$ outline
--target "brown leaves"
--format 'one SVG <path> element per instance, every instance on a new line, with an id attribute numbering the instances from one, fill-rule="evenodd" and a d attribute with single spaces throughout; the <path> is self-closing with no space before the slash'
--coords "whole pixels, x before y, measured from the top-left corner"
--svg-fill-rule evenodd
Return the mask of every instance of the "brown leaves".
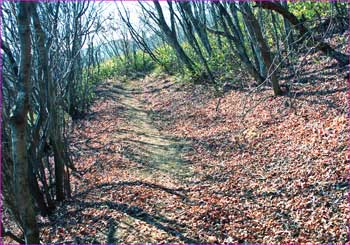
<path id="1" fill-rule="evenodd" d="M 74 201 L 63 205 L 57 212 L 56 228 L 44 228 L 43 236 L 47 241 L 60 242 L 84 237 L 84 242 L 92 242 L 92 237 L 98 237 L 99 242 L 104 242 L 112 219 L 116 224 L 116 236 L 122 243 L 183 243 L 189 239 L 204 243 L 338 243 L 347 241 L 347 215 L 350 211 L 347 203 L 349 160 L 346 151 L 349 138 L 346 112 L 346 93 L 343 81 L 338 78 L 342 73 L 314 82 L 293 86 L 293 96 L 273 98 L 270 90 L 253 93 L 242 91 L 231 91 L 222 98 L 219 112 L 215 111 L 217 100 L 209 90 L 200 86 L 186 86 L 176 85 L 149 93 L 127 94 L 132 98 L 127 102 L 134 102 L 132 111 L 116 92 L 96 103 L 89 118 L 79 122 L 72 136 L 72 148 L 77 169 L 83 173 L 83 178 L 72 180 L 76 188 Z M 146 158 L 161 152 L 173 153 L 162 137 L 170 134 L 173 138 L 191 141 L 191 150 L 180 150 L 175 154 L 189 161 L 190 176 L 179 181 L 174 173 L 185 170 L 177 165 L 165 171 L 152 164 L 157 158 Z M 131 86 L 159 88 L 163 86 L 162 80 L 147 78 Z M 140 116 L 144 109 L 161 132 L 151 127 L 147 118 Z M 322 69 L 311 64 L 304 67 L 310 71 Z M 146 134 L 156 136 L 157 140 L 149 141 Z M 140 117 L 136 120 L 131 120 L 133 114 Z M 148 131 L 136 131 L 141 129 L 146 127 Z"/>
<path id="2" fill-rule="evenodd" d="M 293 87 L 293 91 L 297 96 L 292 101 L 294 109 L 284 105 L 291 105 L 288 97 L 271 98 L 268 91 L 249 95 L 244 92 L 232 91 L 222 99 L 219 114 L 215 111 L 216 99 L 212 98 L 210 92 L 202 91 L 198 94 L 193 87 L 180 89 L 174 88 L 154 94 L 144 96 L 151 107 L 164 115 L 169 122 L 159 121 L 163 128 L 179 137 L 186 137 L 192 140 L 194 151 L 187 154 L 201 179 L 191 186 L 190 197 L 199 202 L 190 209 L 194 226 L 207 236 L 201 235 L 206 240 L 216 238 L 218 242 L 269 242 L 273 243 L 304 242 L 345 242 L 347 232 L 345 218 L 350 209 L 346 206 L 347 174 L 350 166 L 344 160 L 346 156 L 346 144 L 349 139 L 346 123 L 346 91 L 342 80 L 337 78 L 343 75 L 339 74 L 325 79 L 321 79 L 316 83 Z M 309 64 L 305 69 L 323 69 Z M 199 97 L 190 98 L 188 93 Z M 244 109 L 251 109 L 247 114 Z M 340 188 L 342 182 L 346 187 Z M 246 113 L 245 118 L 239 117 Z M 201 103 L 196 103 L 200 97 Z"/>

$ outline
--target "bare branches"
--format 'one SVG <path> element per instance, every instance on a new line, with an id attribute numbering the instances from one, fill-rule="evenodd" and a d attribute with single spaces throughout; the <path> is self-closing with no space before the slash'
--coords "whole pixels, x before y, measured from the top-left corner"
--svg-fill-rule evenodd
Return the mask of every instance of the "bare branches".
<path id="1" fill-rule="evenodd" d="M 1 49 L 4 51 L 8 58 L 11 65 L 12 71 L 13 71 L 13 75 L 17 78 L 18 74 L 18 66 L 10 49 L 8 46 L 8 44 L 3 40 L 1 40 Z"/>
<path id="2" fill-rule="evenodd" d="M 298 18 L 281 5 L 279 3 L 271 2 L 257 2 L 258 6 L 260 6 L 265 9 L 269 9 L 277 12 L 280 14 L 290 22 L 293 26 L 293 27 L 299 31 L 301 35 L 305 35 L 305 34 L 309 33 L 310 36 L 310 31 L 306 28 L 302 22 L 298 20 Z M 342 65 L 346 65 L 350 64 L 350 56 L 344 54 L 335 50 L 328 44 L 319 39 L 316 39 L 317 43 L 318 41 L 317 49 L 321 51 L 325 54 L 335 59 Z"/>

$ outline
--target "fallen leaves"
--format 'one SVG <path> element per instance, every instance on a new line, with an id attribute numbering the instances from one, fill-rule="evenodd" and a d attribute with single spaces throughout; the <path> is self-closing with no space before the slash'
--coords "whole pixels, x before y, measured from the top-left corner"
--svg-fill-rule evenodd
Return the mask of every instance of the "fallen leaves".
<path id="1" fill-rule="evenodd" d="M 112 223 L 115 224 L 115 240 L 124 243 L 182 243 L 192 241 L 206 243 L 347 243 L 347 215 L 350 211 L 347 204 L 349 161 L 346 151 L 349 139 L 346 110 L 347 101 L 344 81 L 339 79 L 341 73 L 310 84 L 294 84 L 292 97 L 272 97 L 270 89 L 254 93 L 246 91 L 231 91 L 222 98 L 219 111 L 216 111 L 217 100 L 210 89 L 200 86 L 185 86 L 177 84 L 149 93 L 117 93 L 112 82 L 104 84 L 101 88 L 106 96 L 102 96 L 94 105 L 88 117 L 75 123 L 73 133 L 70 140 L 75 166 L 80 174 L 72 178 L 73 198 L 60 206 L 50 221 L 41 220 L 43 241 L 49 243 L 76 242 L 105 242 Z M 150 77 L 131 83 L 132 88 L 142 87 L 163 88 L 163 80 Z M 156 161 L 170 161 L 173 156 L 186 159 L 186 167 L 174 164 L 169 168 L 155 164 Z M 191 142 L 191 147 L 174 147 L 170 143 L 178 144 L 182 141 Z M 308 65 L 309 72 L 317 72 L 322 68 Z M 181 171 L 189 174 L 180 180 L 177 174 Z M 133 102 L 131 108 L 126 102 Z"/>
<path id="2" fill-rule="evenodd" d="M 295 85 L 293 92 L 297 95 L 292 101 L 294 108 L 285 107 L 288 97 L 271 98 L 269 91 L 247 95 L 247 92 L 232 91 L 222 99 L 219 114 L 215 110 L 216 100 L 209 91 L 204 91 L 199 87 L 174 88 L 154 94 L 143 95 L 151 108 L 162 114 L 158 123 L 163 130 L 172 132 L 176 137 L 185 137 L 193 142 L 194 150 L 185 155 L 195 167 L 196 173 L 202 177 L 191 189 L 189 196 L 196 200 L 200 200 L 201 206 L 192 206 L 189 212 L 193 214 L 194 226 L 202 233 L 208 234 L 207 239 L 213 235 L 221 242 L 229 241 L 238 242 L 290 243 L 315 242 L 347 242 L 346 216 L 349 211 L 346 197 L 349 190 L 348 177 L 349 166 L 345 163 L 347 143 L 349 139 L 345 108 L 347 104 L 345 82 L 338 78 L 344 75 L 338 74 L 312 84 Z M 226 208 L 229 215 L 228 221 L 220 219 L 226 216 Z M 319 69 L 309 65 L 307 70 Z M 247 113 L 244 109 L 254 108 Z M 217 210 L 214 206 L 222 207 Z M 194 103 L 200 99 L 201 103 Z"/>

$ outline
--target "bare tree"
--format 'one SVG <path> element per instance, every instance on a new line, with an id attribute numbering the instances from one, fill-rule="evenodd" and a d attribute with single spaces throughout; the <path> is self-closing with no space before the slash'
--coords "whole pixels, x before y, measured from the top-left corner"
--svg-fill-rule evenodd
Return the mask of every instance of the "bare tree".
<path id="1" fill-rule="evenodd" d="M 276 71 L 272 61 L 271 58 L 270 49 L 267 44 L 265 38 L 264 38 L 258 21 L 251 10 L 248 4 L 249 3 L 242 3 L 242 7 L 244 11 L 245 17 L 253 30 L 256 37 L 257 42 L 259 46 L 259 49 L 262 55 L 265 65 L 267 69 L 267 78 L 271 78 L 272 86 L 275 95 L 281 95 L 282 91 L 279 85 L 278 79 L 276 75 Z"/>
<path id="2" fill-rule="evenodd" d="M 165 20 L 165 19 L 162 8 L 158 1 L 156 0 L 153 1 L 157 14 L 154 14 L 152 11 L 148 10 L 141 4 L 142 7 L 157 24 L 164 34 L 167 41 L 175 51 L 179 59 L 182 61 L 189 71 L 194 72 L 194 64 L 185 52 L 181 46 L 177 38 L 175 27 L 175 22 L 173 17 L 175 17 L 173 15 L 169 16 L 171 17 L 171 24 L 170 28 Z"/>
<path id="3" fill-rule="evenodd" d="M 31 80 L 30 76 L 31 66 L 31 45 L 30 16 L 34 5 L 33 3 L 19 2 L 18 5 L 18 27 L 20 46 L 20 62 L 17 87 L 18 85 L 18 92 L 15 104 L 11 113 L 10 120 L 11 128 L 14 175 L 14 185 L 15 203 L 18 209 L 20 222 L 24 230 L 25 243 L 36 244 L 40 243 L 38 227 L 36 221 L 36 216 L 32 199 L 31 192 L 29 188 L 28 169 L 27 137 L 27 132 L 26 128 L 27 124 L 27 116 L 29 109 L 29 100 L 31 89 Z"/>
<path id="4" fill-rule="evenodd" d="M 305 37 L 311 35 L 311 33 L 305 25 L 293 14 L 280 4 L 276 2 L 257 2 L 258 5 L 263 8 L 272 10 L 280 14 L 292 24 L 295 29 L 299 31 L 301 35 Z M 315 38 L 315 41 L 317 41 L 317 46 L 316 44 L 315 48 L 321 51 L 326 55 L 335 59 L 342 65 L 346 65 L 350 64 L 350 56 L 347 55 L 337 51 L 334 49 L 327 43 L 322 40 Z"/>

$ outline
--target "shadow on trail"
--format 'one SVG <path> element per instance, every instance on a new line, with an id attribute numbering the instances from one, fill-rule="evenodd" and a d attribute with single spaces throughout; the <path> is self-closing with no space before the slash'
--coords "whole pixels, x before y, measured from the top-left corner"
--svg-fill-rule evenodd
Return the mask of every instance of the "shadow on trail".
<path id="1" fill-rule="evenodd" d="M 188 186 L 194 175 L 191 164 L 184 157 L 185 153 L 192 150 L 190 143 L 181 138 L 176 138 L 159 131 L 152 117 L 152 112 L 148 111 L 139 94 L 158 91 L 171 85 L 167 84 L 158 89 L 147 87 L 143 90 L 133 84 L 121 84 L 110 83 L 100 87 L 97 92 L 100 102 L 99 106 L 83 120 L 77 122 L 77 127 L 85 133 L 73 145 L 75 159 L 84 156 L 85 160 L 74 174 L 82 184 L 74 192 L 73 200 L 64 203 L 52 218 L 55 224 L 52 232 L 59 232 L 62 227 L 73 232 L 73 241 L 63 241 L 64 237 L 60 238 L 60 242 L 71 243 L 99 243 L 98 241 L 120 242 L 131 241 L 139 241 L 143 243 L 157 240 L 149 235 L 156 233 L 169 241 L 188 243 L 198 243 L 199 239 L 193 232 L 191 225 L 176 218 L 185 215 L 188 208 L 199 204 L 188 197 L 190 191 Z M 119 182 L 112 181 L 117 179 L 120 172 L 122 177 Z M 143 193 L 145 197 L 140 198 L 139 193 Z M 48 226 L 46 222 L 41 226 Z"/>
<path id="2" fill-rule="evenodd" d="M 40 227 L 53 226 L 52 232 L 58 231 L 63 227 L 70 229 L 82 223 L 88 221 L 92 223 L 86 223 L 86 225 L 93 223 L 98 233 L 102 233 L 104 238 L 108 241 L 120 242 L 119 238 L 120 234 L 116 231 L 120 224 L 128 225 L 127 231 L 139 229 L 139 224 L 134 222 L 129 223 L 125 223 L 125 219 L 117 219 L 113 218 L 116 213 L 121 213 L 136 220 L 144 222 L 153 227 L 181 240 L 183 243 L 200 243 L 199 238 L 192 238 L 185 234 L 191 230 L 191 227 L 175 219 L 172 219 L 160 214 L 161 208 L 152 208 L 149 210 L 125 201 L 118 202 L 113 200 L 94 200 L 98 193 L 112 193 L 122 191 L 122 188 L 128 188 L 136 186 L 158 190 L 165 193 L 179 197 L 181 201 L 190 205 L 196 205 L 193 201 L 193 204 L 186 195 L 187 190 L 180 188 L 169 188 L 161 185 L 140 181 L 123 181 L 117 182 L 103 183 L 76 194 L 71 201 L 65 201 L 61 207 L 57 211 L 54 216 L 50 217 L 50 222 L 40 223 Z M 101 236 L 97 238 L 88 232 L 84 232 L 73 236 L 75 240 L 63 242 L 65 243 L 91 243 L 100 244 L 99 240 Z M 147 237 L 143 237 L 142 240 L 147 240 Z"/>
<path id="3" fill-rule="evenodd" d="M 173 236 L 177 237 L 186 243 L 198 243 L 198 241 L 194 239 L 187 237 L 181 233 L 181 229 L 183 229 L 183 225 L 179 224 L 175 220 L 171 220 L 159 215 L 154 215 L 147 212 L 143 209 L 137 206 L 134 206 L 123 203 L 119 203 L 110 201 L 106 201 L 100 202 L 74 201 L 80 208 L 78 212 L 81 212 L 86 209 L 90 208 L 101 209 L 107 207 L 112 210 L 115 210 L 126 214 L 134 218 L 142 221 L 157 228 L 158 229 L 164 231 L 169 234 Z M 72 212 L 70 215 L 74 215 Z"/>
<path id="4" fill-rule="evenodd" d="M 137 95 L 130 96 L 132 94 L 154 92 L 170 87 L 174 83 L 166 83 L 160 88 L 154 89 L 150 91 L 137 88 L 133 85 L 129 84 L 124 86 L 117 84 L 112 85 L 114 93 L 118 93 L 119 97 L 118 104 L 125 109 L 119 110 L 121 117 L 127 119 L 129 127 L 122 132 L 115 132 L 116 137 L 121 133 L 130 134 L 134 136 L 121 139 L 123 146 L 120 153 L 126 158 L 134 162 L 139 164 L 138 170 L 145 176 L 151 176 L 155 178 L 161 177 L 165 175 L 176 181 L 184 182 L 186 177 L 190 177 L 192 173 L 189 162 L 183 159 L 183 155 L 191 149 L 190 144 L 183 139 L 179 139 L 164 135 L 157 129 L 152 118 L 152 113 L 146 109 L 143 103 Z"/>
<path id="5" fill-rule="evenodd" d="M 182 193 L 186 192 L 186 190 L 182 188 L 175 188 L 177 189 L 168 188 L 164 186 L 156 184 L 144 182 L 145 181 L 121 181 L 123 182 L 109 183 L 104 183 L 100 184 L 95 187 L 76 194 L 75 197 L 78 198 L 82 197 L 89 194 L 93 191 L 99 190 L 102 191 L 108 191 L 113 189 L 122 187 L 127 186 L 139 186 L 160 190 L 172 195 L 175 195 L 179 197 L 184 200 L 188 200 L 188 197 L 184 194 Z"/>
<path id="6" fill-rule="evenodd" d="M 156 88 L 151 87 L 146 89 L 146 90 L 137 89 L 133 88 L 132 89 L 128 89 L 118 84 L 113 85 L 113 88 L 117 89 L 117 93 L 119 89 L 121 91 L 125 94 L 130 97 L 130 96 L 126 94 L 142 94 L 153 93 L 158 92 L 164 89 L 167 89 L 175 85 L 176 84 L 171 82 L 167 80 L 166 80 L 163 85 L 162 87 Z"/>
<path id="7" fill-rule="evenodd" d="M 74 226 L 82 221 L 82 217 L 95 223 L 99 222 L 105 224 L 105 227 L 98 227 L 97 230 L 105 235 L 109 241 L 113 240 L 118 241 L 118 235 L 115 228 L 123 221 L 115 221 L 110 214 L 113 212 L 119 212 L 146 223 L 170 235 L 178 238 L 185 243 L 199 243 L 200 240 L 189 237 L 183 234 L 190 228 L 185 225 L 174 220 L 158 214 L 152 214 L 143 209 L 138 206 L 129 204 L 111 201 L 88 201 L 75 199 L 74 201 L 67 202 L 57 211 L 60 215 L 51 218 L 53 223 L 42 223 L 40 227 L 50 226 L 54 225 L 57 230 L 62 229 L 59 227 L 65 227 Z M 74 241 L 67 241 L 64 243 L 85 243 L 90 242 L 99 243 L 93 234 L 86 233 L 84 232 L 82 237 L 78 235 L 74 237 Z M 107 213 L 102 214 L 96 210 L 104 210 L 108 209 Z M 129 225 L 128 229 L 139 229 L 134 225 Z M 61 217 L 71 217 L 64 219 Z M 91 212 L 92 209 L 96 211 Z"/>

